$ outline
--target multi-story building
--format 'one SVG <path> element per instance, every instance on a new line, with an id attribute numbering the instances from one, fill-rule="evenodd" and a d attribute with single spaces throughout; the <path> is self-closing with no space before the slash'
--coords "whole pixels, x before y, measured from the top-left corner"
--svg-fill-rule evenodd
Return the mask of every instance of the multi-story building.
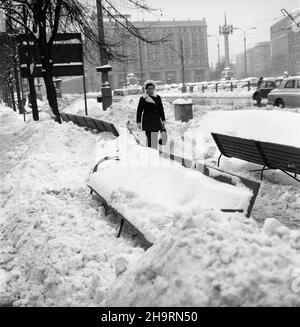
<path id="1" fill-rule="evenodd" d="M 265 77 L 270 76 L 271 64 L 270 65 L 271 57 L 271 49 L 270 42 L 260 42 L 255 45 L 255 47 L 248 49 L 246 54 L 247 66 L 247 76 L 250 77 Z M 242 54 L 237 55 L 235 61 L 236 59 L 236 77 L 241 78 L 245 77 L 245 53 L 240 53 Z"/>
<path id="2" fill-rule="evenodd" d="M 279 21 L 271 26 L 271 52 L 272 56 L 271 69 L 273 75 L 282 75 L 284 71 L 288 71 L 290 75 L 297 74 L 300 70 L 300 33 L 293 31 L 292 26 L 294 24 L 289 17 L 285 17 Z M 294 13 L 296 19 L 299 19 L 300 13 L 299 11 Z"/>
<path id="3" fill-rule="evenodd" d="M 259 77 L 267 77 L 271 75 L 271 43 L 269 42 L 260 42 L 259 44 L 258 42 L 254 48 L 254 76 Z"/>
<path id="4" fill-rule="evenodd" d="M 162 40 L 162 42 L 153 44 L 141 41 L 137 38 L 129 34 L 121 28 L 117 28 L 108 22 L 105 22 L 106 36 L 111 44 L 118 44 L 115 49 L 124 57 L 121 62 L 114 61 L 109 63 L 112 67 L 112 72 L 109 73 L 112 88 L 118 88 L 123 86 L 126 79 L 126 74 L 133 73 L 141 80 L 151 79 L 165 83 L 178 83 L 182 81 L 182 62 L 180 56 L 183 52 L 185 80 L 187 82 L 203 81 L 209 79 L 209 68 L 207 38 L 207 27 L 205 19 L 201 20 L 174 21 L 135 21 L 131 22 L 147 40 Z M 97 89 L 99 89 L 99 77 L 96 77 L 95 67 L 87 66 L 87 78 L 89 89 L 95 89 L 95 83 L 98 83 Z"/>

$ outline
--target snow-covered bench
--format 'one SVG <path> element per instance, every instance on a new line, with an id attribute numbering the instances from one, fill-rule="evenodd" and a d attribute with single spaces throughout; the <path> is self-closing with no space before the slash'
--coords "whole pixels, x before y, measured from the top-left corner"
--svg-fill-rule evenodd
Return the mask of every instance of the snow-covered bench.
<path id="1" fill-rule="evenodd" d="M 81 127 L 83 127 L 91 129 L 96 130 L 99 132 L 109 132 L 116 136 L 120 136 L 117 130 L 113 124 L 108 122 L 103 121 L 98 119 L 95 119 L 91 117 L 75 115 L 66 113 L 60 113 L 62 120 L 66 122 L 72 121 L 75 124 Z"/>
<path id="2" fill-rule="evenodd" d="M 284 145 L 247 139 L 215 133 L 211 133 L 221 154 L 218 160 L 218 166 L 219 168 L 221 156 L 225 156 L 229 158 L 236 158 L 264 166 L 262 169 L 252 170 L 252 172 L 257 171 L 261 171 L 261 180 L 263 177 L 264 170 L 280 170 L 295 180 L 300 181 L 297 177 L 300 172 L 300 148 Z"/>
<path id="3" fill-rule="evenodd" d="M 215 210 L 221 212 L 239 212 L 249 217 L 260 186 L 260 182 L 253 182 L 208 166 L 197 163 L 188 168 L 189 160 L 179 159 L 162 153 L 136 144 L 133 138 L 122 138 L 122 133 L 120 129 L 121 137 L 101 145 L 99 156 L 103 158 L 97 163 L 90 176 L 87 183 L 92 193 L 97 194 L 104 206 L 112 210 L 121 223 L 118 236 L 120 236 L 124 222 L 134 228 L 147 241 L 148 247 L 161 237 L 162 233 L 166 233 L 175 221 L 177 214 L 181 214 L 192 208 L 196 210 Z"/>
<path id="4" fill-rule="evenodd" d="M 240 176 L 235 174 L 230 173 L 213 167 L 209 165 L 201 163 L 193 162 L 191 160 L 172 154 L 161 152 L 160 153 L 162 156 L 178 162 L 184 167 L 188 168 L 195 169 L 201 172 L 206 176 L 210 177 L 220 182 L 225 183 L 232 185 L 236 185 L 238 184 L 243 185 L 247 188 L 251 190 L 253 194 L 249 202 L 249 205 L 246 211 L 246 217 L 249 218 L 257 197 L 260 187 L 260 183 Z M 220 211 L 227 212 L 244 212 L 241 210 L 237 210 L 223 209 Z"/>

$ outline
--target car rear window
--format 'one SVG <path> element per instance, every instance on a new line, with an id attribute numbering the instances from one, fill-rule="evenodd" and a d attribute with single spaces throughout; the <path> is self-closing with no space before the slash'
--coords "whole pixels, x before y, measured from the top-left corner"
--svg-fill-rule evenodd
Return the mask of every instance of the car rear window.
<path id="1" fill-rule="evenodd" d="M 116 96 L 123 96 L 124 94 L 124 92 L 122 91 L 114 91 L 113 95 Z"/>
<path id="2" fill-rule="evenodd" d="M 290 80 L 286 82 L 285 87 L 286 88 L 295 88 L 295 82 L 297 81 L 293 80 Z"/>
<path id="3" fill-rule="evenodd" d="M 275 87 L 275 83 L 271 81 L 267 81 L 269 82 L 266 82 L 266 87 L 268 88 L 272 87 L 271 88 Z"/>
<path id="4" fill-rule="evenodd" d="M 298 80 L 297 83 L 297 87 L 300 88 L 300 80 Z"/>

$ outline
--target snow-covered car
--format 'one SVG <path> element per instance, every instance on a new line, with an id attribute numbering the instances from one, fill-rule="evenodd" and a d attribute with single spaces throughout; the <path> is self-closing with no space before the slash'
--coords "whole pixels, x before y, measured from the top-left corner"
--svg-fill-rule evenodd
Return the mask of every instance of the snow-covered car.
<path id="1" fill-rule="evenodd" d="M 291 77 L 284 80 L 283 81 L 279 88 L 272 90 L 268 95 L 268 104 L 284 108 L 285 107 L 299 107 L 300 109 L 300 76 L 294 76 L 296 77 Z"/>
<path id="2" fill-rule="evenodd" d="M 117 89 L 113 90 L 113 99 L 116 100 L 120 99 L 120 100 L 126 96 L 131 95 L 140 95 L 142 94 L 142 90 L 139 88 L 128 88 L 126 89 Z"/>

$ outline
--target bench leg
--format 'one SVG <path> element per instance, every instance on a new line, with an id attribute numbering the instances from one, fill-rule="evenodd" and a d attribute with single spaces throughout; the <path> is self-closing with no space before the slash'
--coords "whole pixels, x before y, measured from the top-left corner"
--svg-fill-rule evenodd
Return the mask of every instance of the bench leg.
<path id="1" fill-rule="evenodd" d="M 223 154 L 221 154 L 218 159 L 217 167 L 218 165 L 218 168 L 220 164 L 220 160 Z"/>
<path id="2" fill-rule="evenodd" d="M 123 227 L 124 223 L 124 219 L 121 219 L 119 231 L 117 237 L 118 239 L 120 237 Z"/>
<path id="3" fill-rule="evenodd" d="M 260 180 L 263 180 L 263 175 L 265 168 L 265 166 L 264 166 L 261 172 Z"/>
<path id="4" fill-rule="evenodd" d="M 290 177 L 296 180 L 296 181 L 300 182 L 300 181 L 297 177 L 297 175 L 295 172 L 295 176 L 294 176 L 283 170 L 281 170 L 281 171 Z"/>
<path id="5" fill-rule="evenodd" d="M 248 172 L 261 172 L 260 180 L 261 179 L 262 181 L 263 177 L 263 174 L 265 170 L 272 170 L 270 168 L 266 168 L 266 166 L 262 166 L 264 167 L 261 169 L 251 170 Z"/>

